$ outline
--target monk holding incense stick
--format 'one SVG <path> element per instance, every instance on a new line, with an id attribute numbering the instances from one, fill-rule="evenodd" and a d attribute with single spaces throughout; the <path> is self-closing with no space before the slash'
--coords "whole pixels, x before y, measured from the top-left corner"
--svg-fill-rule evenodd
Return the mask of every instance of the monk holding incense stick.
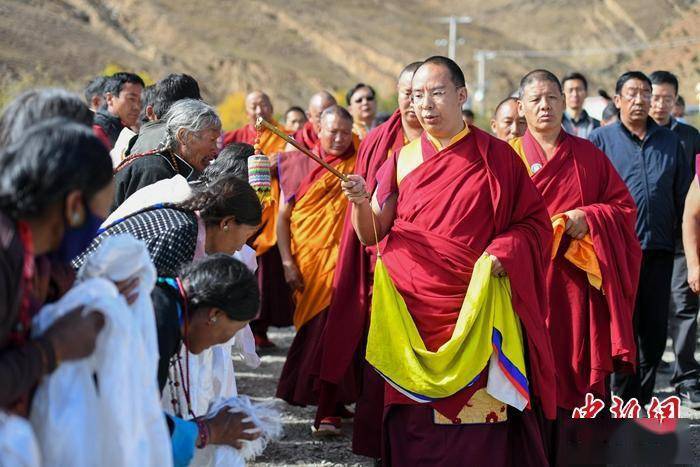
<path id="1" fill-rule="evenodd" d="M 537 415 L 554 418 L 556 404 L 554 366 L 550 343 L 545 328 L 545 277 L 551 249 L 552 228 L 544 202 L 515 153 L 507 144 L 462 121 L 461 108 L 468 96 L 464 75 L 456 62 L 440 56 L 425 60 L 412 79 L 412 106 L 424 131 L 422 136 L 394 153 L 377 174 L 378 183 L 371 202 L 364 178 L 353 174 L 341 187 L 352 203 L 352 221 L 359 238 L 365 245 L 378 244 L 378 251 L 366 359 L 386 379 L 384 423 L 385 449 L 382 465 L 524 465 L 543 466 L 549 463 Z"/>

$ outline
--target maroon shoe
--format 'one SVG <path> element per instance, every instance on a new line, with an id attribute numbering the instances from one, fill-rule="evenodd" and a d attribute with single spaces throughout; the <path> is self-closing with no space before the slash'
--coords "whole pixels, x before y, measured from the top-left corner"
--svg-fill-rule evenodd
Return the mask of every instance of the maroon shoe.
<path id="1" fill-rule="evenodd" d="M 262 336 L 255 334 L 254 336 L 256 348 L 273 348 L 277 346 L 273 343 L 273 342 L 269 340 L 267 336 Z"/>
<path id="2" fill-rule="evenodd" d="M 313 426 L 311 427 L 312 433 L 313 438 L 329 438 L 336 437 L 341 435 L 341 421 L 340 417 L 324 417 L 320 422 L 318 427 Z"/>

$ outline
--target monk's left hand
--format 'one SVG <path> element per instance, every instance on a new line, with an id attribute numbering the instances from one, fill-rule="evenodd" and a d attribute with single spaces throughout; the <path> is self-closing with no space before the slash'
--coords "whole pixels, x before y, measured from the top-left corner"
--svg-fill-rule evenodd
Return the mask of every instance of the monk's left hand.
<path id="1" fill-rule="evenodd" d="M 585 212 L 579 209 L 576 209 L 565 212 L 567 219 L 565 233 L 574 238 L 580 240 L 590 231 L 587 222 Z"/>
<path id="2" fill-rule="evenodd" d="M 492 262 L 491 274 L 496 277 L 503 277 L 507 275 L 507 274 L 501 262 L 496 256 L 489 254 L 489 257 Z"/>

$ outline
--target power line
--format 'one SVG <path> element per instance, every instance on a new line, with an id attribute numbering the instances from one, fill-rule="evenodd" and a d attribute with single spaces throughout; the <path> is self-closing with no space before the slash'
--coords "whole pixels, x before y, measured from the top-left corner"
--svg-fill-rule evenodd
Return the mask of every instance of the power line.
<path id="1" fill-rule="evenodd" d="M 671 41 L 646 43 L 635 43 L 623 46 L 604 48 L 570 49 L 528 50 L 516 50 L 512 49 L 494 50 L 481 49 L 474 52 L 474 59 L 476 63 L 476 71 L 477 81 L 474 99 L 479 103 L 482 113 L 486 90 L 486 62 L 499 57 L 522 58 L 541 58 L 586 56 L 612 54 L 628 54 L 639 51 L 681 47 L 700 43 L 700 37 L 695 36 Z"/>
<path id="2" fill-rule="evenodd" d="M 691 37 L 667 42 L 647 43 L 639 43 L 616 47 L 606 48 L 570 49 L 548 50 L 479 50 L 475 53 L 483 53 L 488 55 L 511 57 L 550 57 L 573 56 L 584 56 L 608 54 L 627 53 L 652 49 L 673 48 L 696 44 L 700 43 L 700 37 Z"/>

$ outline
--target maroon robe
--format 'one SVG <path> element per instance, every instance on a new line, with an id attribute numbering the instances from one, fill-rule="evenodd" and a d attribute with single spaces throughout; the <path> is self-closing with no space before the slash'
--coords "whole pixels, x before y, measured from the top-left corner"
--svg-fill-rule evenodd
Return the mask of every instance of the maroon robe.
<path id="1" fill-rule="evenodd" d="M 314 129 L 313 125 L 311 121 L 307 121 L 302 127 L 293 134 L 294 139 L 307 149 L 311 149 L 317 144 L 319 139 L 318 135 Z"/>
<path id="2" fill-rule="evenodd" d="M 521 322 L 526 340 L 527 372 L 532 406 L 502 424 L 445 426 L 433 424 L 429 409 L 435 409 L 454 422 L 459 411 L 466 405 L 475 389 L 468 387 L 452 396 L 425 404 L 420 404 L 404 396 L 387 384 L 385 396 L 388 451 L 384 454 L 391 465 L 435 463 L 435 453 L 440 452 L 442 465 L 480 465 L 512 462 L 507 456 L 495 457 L 516 448 L 520 450 L 519 464 L 526 460 L 536 465 L 546 464 L 545 442 L 536 419 L 540 408 L 550 420 L 556 416 L 555 378 L 552 351 L 545 327 L 545 278 L 551 246 L 552 228 L 543 200 L 514 151 L 505 143 L 472 126 L 470 133 L 445 149 L 437 151 L 424 133 L 421 139 L 423 162 L 403 179 L 396 188 L 396 155 L 390 159 L 380 171 L 377 193 L 380 204 L 389 194 L 398 192 L 396 217 L 389 233 L 380 245 L 383 261 L 397 289 L 402 296 L 428 349 L 434 351 L 451 337 L 470 279 L 473 267 L 480 255 L 486 251 L 500 259 L 510 279 L 513 307 Z M 488 374 L 482 373 L 479 382 L 484 385 Z"/>
<path id="3" fill-rule="evenodd" d="M 381 457 L 381 434 L 384 382 L 364 359 L 364 340 L 369 322 L 369 309 L 372 275 L 376 258 L 376 247 L 362 247 L 351 224 L 350 208 L 345 217 L 334 284 L 334 291 L 323 336 L 323 345 L 316 355 L 318 368 L 317 373 L 322 381 L 328 384 L 338 384 L 348 374 L 359 372 L 358 379 L 359 383 L 353 430 L 353 452 L 369 457 L 377 458 Z M 391 153 L 403 147 L 405 140 L 400 113 L 398 109 L 386 122 L 371 131 L 360 145 L 354 173 L 362 176 L 367 182 L 369 193 L 373 192 L 376 186 L 376 174 Z"/>
<path id="4" fill-rule="evenodd" d="M 589 285 L 586 273 L 564 258 L 571 239 L 565 234 L 547 273 L 548 301 L 547 323 L 553 348 L 557 373 L 557 406 L 570 411 L 585 404 L 586 392 L 604 400 L 609 400 L 609 390 L 606 386 L 606 378 L 614 371 L 633 371 L 636 358 L 636 346 L 632 321 L 642 255 L 640 245 L 635 232 L 636 206 L 626 186 L 605 154 L 587 140 L 573 136 L 563 131 L 555 153 L 549 162 L 537 142 L 528 130 L 521 140 L 528 166 L 538 163 L 542 166 L 531 178 L 544 198 L 551 217 L 575 209 L 584 210 L 603 279 L 602 292 Z"/>
<path id="5" fill-rule="evenodd" d="M 287 202 L 297 191 L 300 185 L 307 175 L 315 169 L 318 165 L 315 161 L 300 151 L 287 151 L 279 154 L 278 163 L 278 176 L 280 183 L 280 188 Z M 311 150 L 318 155 L 318 149 L 312 146 Z"/>
<path id="6" fill-rule="evenodd" d="M 230 131 L 223 133 L 222 138 L 223 143 L 222 148 L 233 142 L 242 143 L 253 145 L 255 141 L 257 134 L 254 124 L 249 123 L 244 126 L 235 130 Z"/>

